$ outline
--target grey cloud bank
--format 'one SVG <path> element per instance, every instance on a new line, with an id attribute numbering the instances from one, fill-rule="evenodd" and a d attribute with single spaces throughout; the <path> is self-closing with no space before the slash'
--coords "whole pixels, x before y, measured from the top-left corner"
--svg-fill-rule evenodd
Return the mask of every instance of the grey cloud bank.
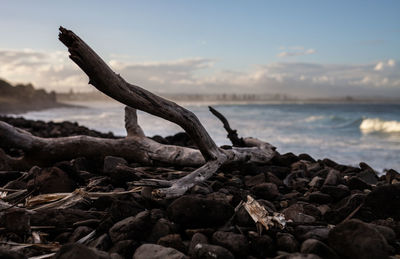
<path id="1" fill-rule="evenodd" d="M 109 60 L 108 64 L 128 81 L 141 86 L 151 91 L 163 93 L 256 93 L 264 94 L 279 93 L 302 97 L 336 97 L 349 95 L 356 96 L 372 96 L 400 98 L 400 67 L 397 61 L 392 59 L 382 60 L 366 64 L 326 64 L 291 62 L 283 62 L 258 65 L 246 71 L 229 71 L 216 69 L 213 65 L 218 61 L 206 58 L 188 58 L 162 62 L 144 62 L 138 63 L 122 61 L 115 59 Z M 63 92 L 73 89 L 75 91 L 89 91 L 93 88 L 87 84 L 87 78 L 68 57 L 66 52 L 58 51 L 51 52 L 28 50 L 0 50 L 0 77 L 13 82 L 31 82 L 37 87 Z M 313 49 L 296 51 L 313 53 Z"/>

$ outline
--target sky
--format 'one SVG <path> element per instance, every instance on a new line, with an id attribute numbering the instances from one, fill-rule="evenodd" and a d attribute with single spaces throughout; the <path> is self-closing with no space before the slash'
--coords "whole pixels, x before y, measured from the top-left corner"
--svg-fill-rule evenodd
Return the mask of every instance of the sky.
<path id="1" fill-rule="evenodd" d="M 326 97 L 359 96 L 400 98 L 400 1 L 395 0 L 367 1 L 322 1 L 318 0 L 298 1 L 233 1 L 214 0 L 194 1 L 163 0 L 129 1 L 56 1 L 0 0 L 0 77 L 12 83 L 32 83 L 37 87 L 60 92 L 92 90 L 87 77 L 68 57 L 67 50 L 58 39 L 59 25 L 72 30 L 91 46 L 111 67 L 114 71 L 121 74 L 129 82 L 159 93 L 224 93 L 285 94 L 302 97 Z"/>

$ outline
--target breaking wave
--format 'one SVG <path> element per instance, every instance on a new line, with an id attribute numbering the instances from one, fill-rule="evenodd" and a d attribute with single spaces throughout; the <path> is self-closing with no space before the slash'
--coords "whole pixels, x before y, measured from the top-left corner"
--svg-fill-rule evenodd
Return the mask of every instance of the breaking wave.
<path id="1" fill-rule="evenodd" d="M 366 118 L 364 119 L 363 119 L 359 127 L 362 133 L 400 133 L 400 122 L 394 120 L 388 121 L 377 118 Z"/>

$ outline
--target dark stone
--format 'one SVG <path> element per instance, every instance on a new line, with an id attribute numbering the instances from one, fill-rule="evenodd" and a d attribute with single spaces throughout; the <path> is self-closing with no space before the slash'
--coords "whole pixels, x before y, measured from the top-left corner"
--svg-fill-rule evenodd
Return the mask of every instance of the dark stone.
<path id="1" fill-rule="evenodd" d="M 369 259 L 378 258 L 388 258 L 388 245 L 385 239 L 378 231 L 362 221 L 352 219 L 338 225 L 330 231 L 329 238 L 329 245 L 342 257 L 358 259 L 357 258 Z"/>
<path id="2" fill-rule="evenodd" d="M 378 181 L 378 177 L 375 171 L 369 166 L 365 163 L 361 162 L 360 164 L 360 168 L 363 170 L 361 172 L 357 174 L 358 177 L 367 183 L 373 185 L 377 183 Z"/>
<path id="3" fill-rule="evenodd" d="M 146 239 L 150 242 L 154 243 L 158 241 L 161 237 L 168 235 L 175 232 L 175 225 L 168 220 L 164 218 L 160 218 L 153 226 L 153 227 L 148 238 Z"/>
<path id="4" fill-rule="evenodd" d="M 333 199 L 334 201 L 338 201 L 349 195 L 350 195 L 350 191 L 348 187 L 344 185 L 333 186 L 327 185 L 323 185 L 320 190 L 323 193 L 330 195 Z"/>
<path id="5" fill-rule="evenodd" d="M 328 194 L 323 193 L 318 191 L 317 191 L 309 194 L 309 201 L 312 202 L 320 204 L 326 204 L 331 202 L 332 201 L 332 197 Z"/>
<path id="6" fill-rule="evenodd" d="M 276 246 L 273 239 L 269 236 L 267 235 L 264 235 L 260 236 L 256 236 L 250 239 L 250 253 L 255 256 L 259 258 L 264 258 L 274 256 L 276 252 Z"/>
<path id="7" fill-rule="evenodd" d="M 132 258 L 133 259 L 162 259 L 166 258 L 173 259 L 187 259 L 188 257 L 174 248 L 164 247 L 160 245 L 152 244 L 144 244 L 139 247 L 136 250 Z"/>
<path id="8" fill-rule="evenodd" d="M 115 172 L 118 165 L 128 165 L 127 161 L 124 158 L 111 156 L 107 156 L 104 158 L 103 171 L 103 172 L 107 174 L 111 174 Z"/>
<path id="9" fill-rule="evenodd" d="M 10 181 L 15 180 L 23 175 L 22 174 L 22 173 L 18 171 L 0 171 L 0 186 L 2 186 L 6 184 Z"/>
<path id="10" fill-rule="evenodd" d="M 122 197 L 112 199 L 112 201 L 110 207 L 110 212 L 111 216 L 114 221 L 118 221 L 128 217 L 137 215 L 140 212 L 144 210 L 144 207 L 134 200 L 132 196 L 127 196 L 125 199 Z"/>
<path id="11" fill-rule="evenodd" d="M 393 229 L 392 229 L 389 227 L 380 225 L 370 224 L 370 226 L 374 228 L 385 238 L 388 243 L 394 243 L 396 240 L 396 234 Z"/>
<path id="12" fill-rule="evenodd" d="M 291 253 L 293 253 L 299 251 L 299 244 L 293 235 L 292 235 L 288 233 L 277 233 L 276 239 L 277 241 L 277 249 L 281 251 L 285 251 Z"/>
<path id="13" fill-rule="evenodd" d="M 11 251 L 7 249 L 1 248 L 0 249 L 0 258 L 5 259 L 26 259 L 28 258 L 24 255 L 20 253 L 15 251 Z"/>
<path id="14" fill-rule="evenodd" d="M 315 254 L 321 257 L 321 258 L 332 259 L 339 259 L 339 257 L 332 249 L 322 242 L 316 239 L 307 239 L 302 243 L 301 248 L 301 253 L 310 254 Z"/>
<path id="15" fill-rule="evenodd" d="M 235 258 L 231 252 L 227 249 L 223 247 L 217 245 L 213 245 L 201 243 L 198 243 L 194 248 L 192 258 L 195 259 L 233 259 Z"/>
<path id="16" fill-rule="evenodd" d="M 109 234 L 103 234 L 91 242 L 90 241 L 89 246 L 102 251 L 105 251 L 109 249 L 111 244 L 111 241 L 108 235 Z"/>
<path id="17" fill-rule="evenodd" d="M 40 213 L 35 213 L 31 215 L 31 225 L 42 226 L 54 226 L 58 228 L 69 228 L 76 222 L 84 220 L 93 219 L 97 219 L 102 217 L 104 213 L 93 211 L 86 211 L 78 209 L 49 209 L 47 210 L 41 210 Z"/>
<path id="18" fill-rule="evenodd" d="M 116 223 L 111 227 L 109 231 L 109 235 L 113 243 L 123 240 L 131 239 L 140 240 L 144 239 L 147 233 L 150 226 L 150 215 L 149 211 L 143 211 L 134 216 L 129 217 L 122 220 Z"/>
<path id="19" fill-rule="evenodd" d="M 364 207 L 369 208 L 376 218 L 384 219 L 390 217 L 397 221 L 400 220 L 400 184 L 395 184 L 391 185 L 386 185 L 380 186 L 375 189 L 366 196 Z"/>
<path id="20" fill-rule="evenodd" d="M 108 252 L 111 253 L 116 253 L 120 255 L 124 258 L 132 258 L 132 255 L 139 245 L 136 241 L 132 240 L 121 240 L 114 244 Z"/>
<path id="21" fill-rule="evenodd" d="M 111 259 L 111 257 L 108 253 L 91 248 L 85 246 L 81 244 L 68 244 L 63 246 L 62 246 L 59 251 L 55 254 L 53 258 L 56 259 L 83 259 L 81 258 L 90 259 Z"/>
<path id="22" fill-rule="evenodd" d="M 308 161 L 314 163 L 317 161 L 309 155 L 305 153 L 301 153 L 303 154 L 299 154 L 298 157 L 301 161 L 302 160 Z"/>
<path id="23" fill-rule="evenodd" d="M 197 244 L 208 244 L 208 240 L 206 236 L 204 234 L 200 233 L 195 233 L 192 237 L 189 245 L 188 254 L 191 256 L 195 255 L 194 254 L 194 249 Z"/>
<path id="24" fill-rule="evenodd" d="M 248 250 L 248 242 L 247 238 L 243 235 L 230 232 L 217 231 L 213 234 L 212 239 L 212 243 L 215 244 L 222 246 L 233 252 L 236 256 L 243 257 L 247 254 Z"/>
<path id="25" fill-rule="evenodd" d="M 324 185 L 337 185 L 339 180 L 340 174 L 341 173 L 336 170 L 332 169 L 331 170 L 330 169 L 326 178 L 325 177 Z"/>
<path id="26" fill-rule="evenodd" d="M 303 204 L 297 203 L 295 203 L 282 211 L 282 212 L 287 220 L 290 219 L 297 223 L 309 223 L 314 222 L 316 221 L 315 217 L 305 214 L 304 207 L 303 209 Z"/>
<path id="27" fill-rule="evenodd" d="M 52 167 L 50 168 L 45 168 L 39 171 L 34 177 L 34 179 L 29 180 L 27 184 L 27 189 L 30 190 L 36 189 L 38 192 L 43 194 L 48 193 L 66 193 L 74 191 L 77 187 L 76 182 L 64 171 L 57 167 Z"/>
<path id="28" fill-rule="evenodd" d="M 332 206 L 330 211 L 328 211 L 325 215 L 325 219 L 329 222 L 335 224 L 339 223 L 343 220 L 355 210 L 358 206 L 364 202 L 365 198 L 366 195 L 362 193 L 355 193 L 345 198 L 334 206 Z"/>
<path id="29" fill-rule="evenodd" d="M 366 189 L 371 189 L 371 186 L 363 180 L 358 177 L 354 176 L 352 177 L 350 177 L 347 183 L 348 186 L 350 190 L 360 190 L 362 191 Z"/>
<path id="30" fill-rule="evenodd" d="M 290 167 L 291 165 L 292 164 L 300 160 L 297 156 L 292 153 L 285 153 L 287 154 L 277 155 L 272 159 L 273 164 L 275 164 L 281 166 Z"/>
<path id="31" fill-rule="evenodd" d="M 218 200 L 210 198 L 204 198 L 196 196 L 182 196 L 174 201 L 168 206 L 167 211 L 168 215 L 171 220 L 187 227 L 195 227 L 210 226 L 222 225 L 232 216 L 234 211 L 231 205 L 227 201 L 223 200 Z"/>
<path id="32" fill-rule="evenodd" d="M 274 174 L 270 172 L 268 172 L 264 175 L 266 176 L 266 180 L 264 181 L 269 182 L 276 184 L 277 186 L 281 186 L 283 185 L 283 181 L 280 179 Z"/>
<path id="33" fill-rule="evenodd" d="M 262 183 L 255 186 L 251 189 L 257 198 L 260 198 L 268 200 L 272 200 L 276 198 L 276 197 L 280 195 L 278 188 L 274 183 Z"/>
<path id="34" fill-rule="evenodd" d="M 264 173 L 261 173 L 254 176 L 246 176 L 245 179 L 245 185 L 248 187 L 252 187 L 259 184 L 264 183 L 266 180 Z"/>
<path id="35" fill-rule="evenodd" d="M 157 244 L 166 247 L 170 247 L 182 252 L 182 253 L 186 253 L 187 248 L 186 247 L 182 241 L 181 236 L 178 234 L 170 234 L 160 238 L 157 242 Z"/>
<path id="36" fill-rule="evenodd" d="M 297 239 L 297 240 L 302 241 L 309 239 L 316 239 L 321 241 L 324 242 L 327 240 L 331 229 L 325 226 L 312 226 L 300 225 L 295 228 L 295 232 L 294 232 Z"/>
<path id="37" fill-rule="evenodd" d="M 322 258 L 314 254 L 309 254 L 297 253 L 293 253 L 291 254 L 286 254 L 275 257 L 274 259 L 322 259 Z"/>
<path id="38" fill-rule="evenodd" d="M 72 243 L 76 242 L 77 241 L 83 237 L 87 235 L 94 230 L 90 228 L 85 226 L 80 226 L 75 229 L 72 234 L 69 238 L 69 242 Z"/>
<path id="39" fill-rule="evenodd" d="M 400 182 L 400 175 L 397 171 L 393 169 L 390 169 L 386 171 L 385 178 L 387 183 L 391 184 L 394 181 L 392 180 L 396 180 Z"/>

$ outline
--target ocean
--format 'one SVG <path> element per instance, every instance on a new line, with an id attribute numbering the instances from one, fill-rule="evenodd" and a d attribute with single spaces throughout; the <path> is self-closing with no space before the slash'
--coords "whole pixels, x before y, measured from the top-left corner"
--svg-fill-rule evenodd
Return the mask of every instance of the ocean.
<path id="1" fill-rule="evenodd" d="M 317 159 L 329 158 L 339 163 L 356 166 L 360 162 L 365 162 L 379 172 L 392 168 L 400 172 L 400 104 L 363 104 L 349 103 L 331 104 L 295 103 L 291 104 L 283 103 L 276 104 L 252 104 L 230 105 L 216 104 L 212 105 L 227 118 L 232 128 L 238 131 L 239 136 L 245 137 L 249 136 L 259 138 L 268 142 L 275 146 L 280 153 L 292 152 L 296 154 L 306 153 Z M 30 119 L 59 122 L 64 120 L 75 121 L 84 126 L 103 132 L 112 132 L 117 135 L 125 136 L 124 121 L 124 110 L 121 104 L 114 102 L 94 102 L 76 103 L 87 107 L 61 108 L 30 112 L 17 115 Z M 211 136 L 218 145 L 230 144 L 222 125 L 220 121 L 209 112 L 206 104 L 186 104 L 182 105 L 195 113 Z M 161 135 L 165 136 L 174 134 L 182 130 L 179 126 L 154 116 L 139 112 L 139 122 L 147 136 Z"/>

